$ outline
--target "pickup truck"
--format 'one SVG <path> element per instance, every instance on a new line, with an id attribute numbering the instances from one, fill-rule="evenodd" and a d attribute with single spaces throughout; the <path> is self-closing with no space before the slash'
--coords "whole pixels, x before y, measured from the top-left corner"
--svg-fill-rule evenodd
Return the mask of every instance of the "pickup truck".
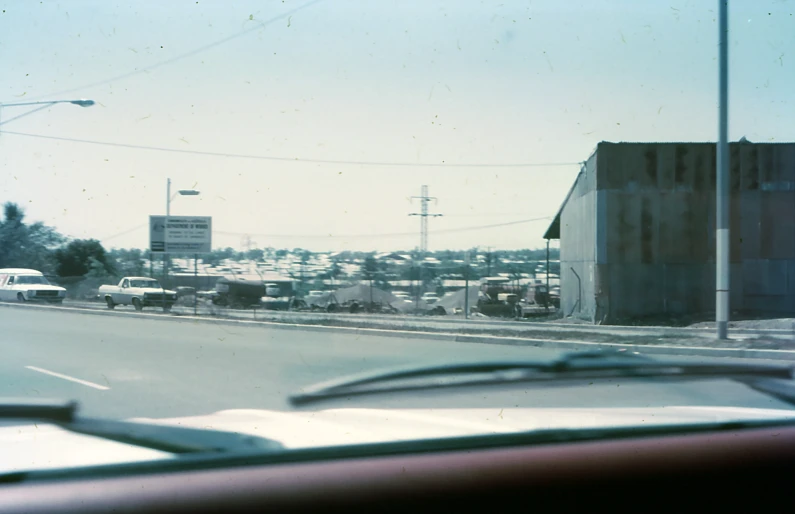
<path id="1" fill-rule="evenodd" d="M 117 305 L 132 305 L 137 311 L 141 311 L 144 307 L 153 306 L 165 308 L 168 312 L 177 300 L 177 292 L 163 289 L 156 279 L 145 277 L 123 277 L 116 286 L 106 285 L 101 286 L 98 291 L 98 296 L 104 299 L 109 309 L 113 309 Z"/>

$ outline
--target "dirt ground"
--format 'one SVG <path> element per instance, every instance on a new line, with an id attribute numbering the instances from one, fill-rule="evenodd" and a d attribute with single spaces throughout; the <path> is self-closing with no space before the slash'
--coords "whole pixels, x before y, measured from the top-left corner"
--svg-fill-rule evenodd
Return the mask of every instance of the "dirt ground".
<path id="1" fill-rule="evenodd" d="M 639 319 L 621 320 L 611 325 L 618 326 L 648 326 L 671 327 L 715 328 L 714 313 L 677 317 L 657 316 Z M 777 318 L 734 312 L 730 317 L 729 328 L 791 330 L 795 333 L 795 318 Z M 590 321 L 574 318 L 557 318 L 551 317 L 547 319 L 538 319 L 534 321 L 553 321 L 557 323 L 568 323 L 580 325 L 590 325 Z"/>

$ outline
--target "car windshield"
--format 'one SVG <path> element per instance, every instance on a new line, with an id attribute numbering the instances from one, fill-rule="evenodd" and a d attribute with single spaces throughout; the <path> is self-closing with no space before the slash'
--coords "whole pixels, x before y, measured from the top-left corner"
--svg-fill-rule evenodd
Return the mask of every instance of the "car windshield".
<path id="1" fill-rule="evenodd" d="M 142 280 L 130 280 L 130 287 L 141 288 L 159 288 L 161 287 L 158 281 L 154 280 L 144 279 L 146 280 Z"/>
<path id="2" fill-rule="evenodd" d="M 291 449 L 538 431 L 548 429 L 692 424 L 730 420 L 769 420 L 792 415 L 787 378 L 766 376 L 756 368 L 795 362 L 795 1 L 502 0 L 494 2 L 451 0 L 205 0 L 182 2 L 63 0 L 56 2 L 4 2 L 0 14 L 0 163 L 3 185 L 0 215 L 0 400 L 75 400 L 85 419 L 126 420 L 261 436 Z M 127 458 L 132 453 L 98 451 L 91 439 L 41 440 L 34 418 L 27 438 L 0 430 L 0 462 L 16 442 L 41 451 L 24 466 Z M 632 360 L 580 360 L 605 367 L 574 375 L 562 356 L 581 351 L 624 354 L 704 369 L 629 367 Z M 302 397 L 325 383 L 366 374 L 369 378 L 319 399 Z M 372 379 L 371 373 L 412 368 L 395 380 Z"/>
<path id="3" fill-rule="evenodd" d="M 39 284 L 48 285 L 49 283 L 46 278 L 42 276 L 29 275 L 27 276 L 16 276 L 16 284 L 20 285 Z"/>

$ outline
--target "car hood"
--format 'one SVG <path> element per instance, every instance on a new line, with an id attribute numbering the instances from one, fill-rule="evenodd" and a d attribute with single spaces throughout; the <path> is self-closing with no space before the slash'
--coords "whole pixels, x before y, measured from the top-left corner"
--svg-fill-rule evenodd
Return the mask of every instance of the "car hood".
<path id="1" fill-rule="evenodd" d="M 709 423 L 745 420 L 795 420 L 795 411 L 769 409 L 719 407 L 674 407 L 651 408 L 555 409 L 383 409 L 353 408 L 310 411 L 228 410 L 207 415 L 162 419 L 135 418 L 130 421 L 223 431 L 258 436 L 278 441 L 287 449 L 335 446 L 493 434 L 503 434 L 546 429 L 574 429 Z M 138 462 L 178 458 L 172 454 L 69 432 L 54 424 L 0 424 L 0 473 Z"/>

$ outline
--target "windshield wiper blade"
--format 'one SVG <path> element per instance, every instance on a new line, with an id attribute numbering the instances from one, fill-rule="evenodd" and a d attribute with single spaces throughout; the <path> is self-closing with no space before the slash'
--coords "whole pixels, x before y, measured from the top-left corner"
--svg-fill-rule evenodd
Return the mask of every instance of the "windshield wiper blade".
<path id="1" fill-rule="evenodd" d="M 75 401 L 33 400 L 26 399 L 17 401 L 11 400 L 5 400 L 0 403 L 0 420 L 22 419 L 44 421 L 61 423 L 73 421 L 78 405 Z"/>
<path id="2" fill-rule="evenodd" d="M 534 382 L 558 382 L 576 380 L 594 380 L 619 377 L 650 378 L 667 378 L 687 380 L 718 378 L 741 379 L 793 379 L 793 367 L 764 364 L 707 363 L 658 361 L 643 356 L 615 351 L 597 351 L 593 352 L 573 352 L 553 361 L 507 361 L 462 363 L 432 366 L 401 368 L 346 377 L 308 387 L 288 398 L 292 405 L 299 406 L 322 401 L 363 395 L 479 385 L 491 385 Z M 781 393 L 779 397 L 795 404 L 795 389 L 790 393 Z"/>
<path id="3" fill-rule="evenodd" d="M 76 415 L 78 404 L 73 401 L 25 401 L 15 402 L 11 401 L 0 403 L 0 422 L 14 420 L 19 420 L 51 423 L 68 431 L 115 441 L 122 443 L 176 454 L 199 453 L 275 452 L 285 449 L 279 442 L 266 438 L 231 432 L 147 423 L 82 417 Z"/>

